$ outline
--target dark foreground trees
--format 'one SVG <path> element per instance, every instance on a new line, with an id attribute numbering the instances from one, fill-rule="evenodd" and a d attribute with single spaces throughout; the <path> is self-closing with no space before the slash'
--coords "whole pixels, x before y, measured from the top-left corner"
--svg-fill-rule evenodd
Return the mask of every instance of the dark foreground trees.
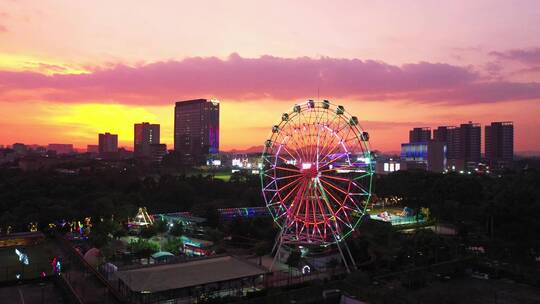
<path id="1" fill-rule="evenodd" d="M 4 229 L 9 225 L 13 227 L 13 231 L 25 231 L 29 222 L 38 222 L 42 230 L 49 224 L 62 220 L 80 220 L 90 216 L 95 223 L 102 218 L 108 219 L 113 218 L 117 221 L 124 222 L 135 215 L 139 206 L 146 206 L 152 213 L 192 211 L 201 216 L 207 216 L 212 225 L 218 225 L 216 208 L 239 207 L 262 204 L 257 196 L 256 177 L 250 177 L 242 182 L 226 182 L 209 177 L 197 176 L 190 177 L 165 175 L 158 177 L 141 177 L 134 171 L 113 169 L 98 171 L 82 171 L 76 175 L 68 175 L 52 171 L 23 172 L 17 169 L 1 168 L 0 173 L 0 226 Z"/>

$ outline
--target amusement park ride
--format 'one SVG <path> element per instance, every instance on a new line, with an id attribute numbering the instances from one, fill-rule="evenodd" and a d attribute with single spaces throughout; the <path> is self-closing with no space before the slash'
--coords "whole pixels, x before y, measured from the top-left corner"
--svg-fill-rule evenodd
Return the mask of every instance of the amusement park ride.
<path id="1" fill-rule="evenodd" d="M 276 252 L 271 268 L 274 264 L 282 247 L 327 247 L 336 244 L 347 271 L 356 266 L 345 240 L 355 229 L 364 215 L 371 198 L 372 179 L 374 172 L 371 153 L 368 146 L 369 134 L 361 128 L 357 117 L 349 115 L 342 106 L 331 104 L 328 100 L 319 101 L 309 100 L 305 103 L 294 105 L 292 112 L 283 114 L 279 123 L 273 126 L 271 138 L 266 141 L 262 157 L 263 167 L 260 174 L 262 186 L 262 193 L 267 207 L 280 229 L 272 252 Z"/>
<path id="2" fill-rule="evenodd" d="M 128 226 L 132 228 L 145 228 L 150 226 L 153 225 L 154 221 L 152 217 L 148 214 L 146 207 L 140 207 L 137 214 L 134 219 L 128 221 Z"/>

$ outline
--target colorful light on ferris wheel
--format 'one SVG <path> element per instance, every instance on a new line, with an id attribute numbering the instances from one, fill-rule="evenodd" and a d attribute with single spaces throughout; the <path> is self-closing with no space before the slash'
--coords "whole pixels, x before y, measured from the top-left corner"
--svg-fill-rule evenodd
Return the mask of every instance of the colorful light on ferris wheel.
<path id="1" fill-rule="evenodd" d="M 369 135 L 360 126 L 358 117 L 347 114 L 343 106 L 335 106 L 325 99 L 321 102 L 310 100 L 304 103 L 294 105 L 292 112 L 284 113 L 279 124 L 272 127 L 271 137 L 266 141 L 262 159 L 263 166 L 260 172 L 263 196 L 266 204 L 275 221 L 281 228 L 281 243 L 303 243 L 324 245 L 341 242 L 353 231 L 360 221 L 371 198 L 371 189 L 373 173 L 372 156 L 368 145 Z"/>

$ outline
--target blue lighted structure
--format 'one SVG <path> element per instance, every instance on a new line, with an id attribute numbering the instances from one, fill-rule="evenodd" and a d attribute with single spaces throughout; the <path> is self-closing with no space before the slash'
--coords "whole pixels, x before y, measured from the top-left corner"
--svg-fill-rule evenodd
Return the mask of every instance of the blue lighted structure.
<path id="1" fill-rule="evenodd" d="M 444 142 L 432 141 L 426 142 L 419 142 L 405 143 L 401 144 L 401 159 L 407 163 L 407 169 L 420 169 L 438 172 L 442 172 L 445 170 L 447 162 L 446 153 L 447 147 Z"/>
<path id="2" fill-rule="evenodd" d="M 414 143 L 405 143 L 401 144 L 401 158 L 407 161 L 423 161 L 427 162 L 428 154 L 428 142 L 416 142 Z"/>
<path id="3" fill-rule="evenodd" d="M 247 218 L 266 217 L 270 217 L 270 213 L 266 207 L 244 207 L 240 208 L 228 208 L 218 209 L 218 211 L 222 220 L 232 220 L 238 218 Z"/>

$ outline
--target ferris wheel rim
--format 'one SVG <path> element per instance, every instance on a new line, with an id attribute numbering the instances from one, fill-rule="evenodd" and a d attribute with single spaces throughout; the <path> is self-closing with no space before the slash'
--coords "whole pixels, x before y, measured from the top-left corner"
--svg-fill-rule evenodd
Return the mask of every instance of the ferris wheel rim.
<path id="1" fill-rule="evenodd" d="M 318 110 L 327 114 L 331 114 L 334 121 L 337 117 L 340 123 L 344 122 L 350 132 L 352 130 L 354 136 L 354 140 L 360 147 L 364 156 L 371 158 L 371 154 L 368 141 L 363 139 L 364 133 L 364 129 L 360 125 L 355 117 L 351 115 L 341 106 L 332 104 L 327 101 L 319 102 L 310 101 L 305 103 L 295 105 L 292 112 L 284 113 L 279 124 L 274 126 L 270 139 L 266 142 L 262 157 L 263 166 L 260 171 L 262 190 L 266 205 L 276 224 L 283 229 L 287 228 L 288 226 L 302 224 L 301 233 L 306 226 L 312 225 L 313 233 L 315 235 L 315 228 L 319 230 L 319 225 L 324 224 L 325 231 L 324 236 L 319 232 L 322 238 L 326 238 L 326 231 L 327 225 L 331 230 L 334 225 L 336 230 L 339 230 L 337 235 L 333 232 L 335 240 L 323 240 L 324 243 L 332 243 L 341 241 L 353 231 L 359 223 L 361 219 L 365 214 L 367 205 L 371 198 L 371 194 L 373 170 L 370 162 L 367 168 L 367 172 L 360 178 L 369 178 L 369 184 L 365 192 L 364 208 L 359 208 L 349 192 L 346 193 L 340 206 L 340 199 L 332 198 L 333 202 L 338 204 L 338 209 L 334 211 L 332 207 L 328 205 L 328 210 L 332 210 L 332 214 L 326 214 L 323 207 L 319 206 L 321 212 L 319 221 L 314 211 L 313 220 L 316 222 L 309 222 L 307 219 L 308 208 L 309 204 L 305 203 L 306 209 L 305 211 L 306 219 L 301 219 L 297 217 L 300 207 L 292 211 L 297 211 L 297 215 L 293 216 L 291 221 L 290 208 L 293 206 L 294 202 L 284 207 L 287 208 L 279 213 L 272 207 L 277 204 L 273 202 L 275 195 L 280 196 L 280 189 L 277 185 L 276 180 L 281 178 L 276 175 L 277 162 L 280 154 L 280 150 L 284 143 L 276 143 L 280 146 L 276 152 L 274 143 L 279 136 L 281 131 L 296 118 L 300 119 L 301 114 L 308 111 L 314 111 Z M 324 196 L 327 204 L 330 200 L 328 197 L 333 196 L 332 191 L 339 188 L 332 184 L 331 177 L 317 175 L 314 179 L 318 182 L 320 189 L 324 189 L 323 182 L 330 187 L 336 188 L 328 191 L 328 195 L 315 187 L 312 191 L 314 197 Z M 345 220 L 341 219 L 337 214 L 347 217 L 354 213 L 349 211 L 355 211 L 361 214 L 359 218 L 353 221 L 348 218 Z M 268 156 L 275 157 L 272 169 L 265 170 L 265 162 Z M 273 183 L 275 184 L 274 196 L 268 199 L 266 194 L 269 190 L 265 189 Z M 348 191 L 350 191 L 351 184 L 360 189 L 354 182 L 355 179 L 347 180 L 340 178 L 344 181 L 348 181 Z M 279 197 L 280 209 L 289 198 Z M 340 231 L 342 224 L 348 227 L 347 232 Z M 348 199 L 352 202 L 356 209 L 349 207 Z M 347 161 L 350 165 L 350 155 L 346 150 Z M 274 172 L 273 176 L 267 175 L 266 171 Z M 288 192 L 287 196 L 293 194 L 294 189 Z M 265 176 L 271 180 L 265 184 Z M 305 179 L 301 187 L 306 187 Z M 295 171 L 296 170 L 281 168 L 279 169 Z M 298 177 L 296 187 L 300 185 Z M 279 219 L 286 215 L 286 220 Z M 334 108 L 336 112 L 331 112 Z M 340 220 L 341 224 L 337 225 Z M 351 124 L 347 123 L 351 120 Z M 320 194 L 316 194 L 318 190 Z M 317 169 L 317 174 L 320 174 Z"/>

